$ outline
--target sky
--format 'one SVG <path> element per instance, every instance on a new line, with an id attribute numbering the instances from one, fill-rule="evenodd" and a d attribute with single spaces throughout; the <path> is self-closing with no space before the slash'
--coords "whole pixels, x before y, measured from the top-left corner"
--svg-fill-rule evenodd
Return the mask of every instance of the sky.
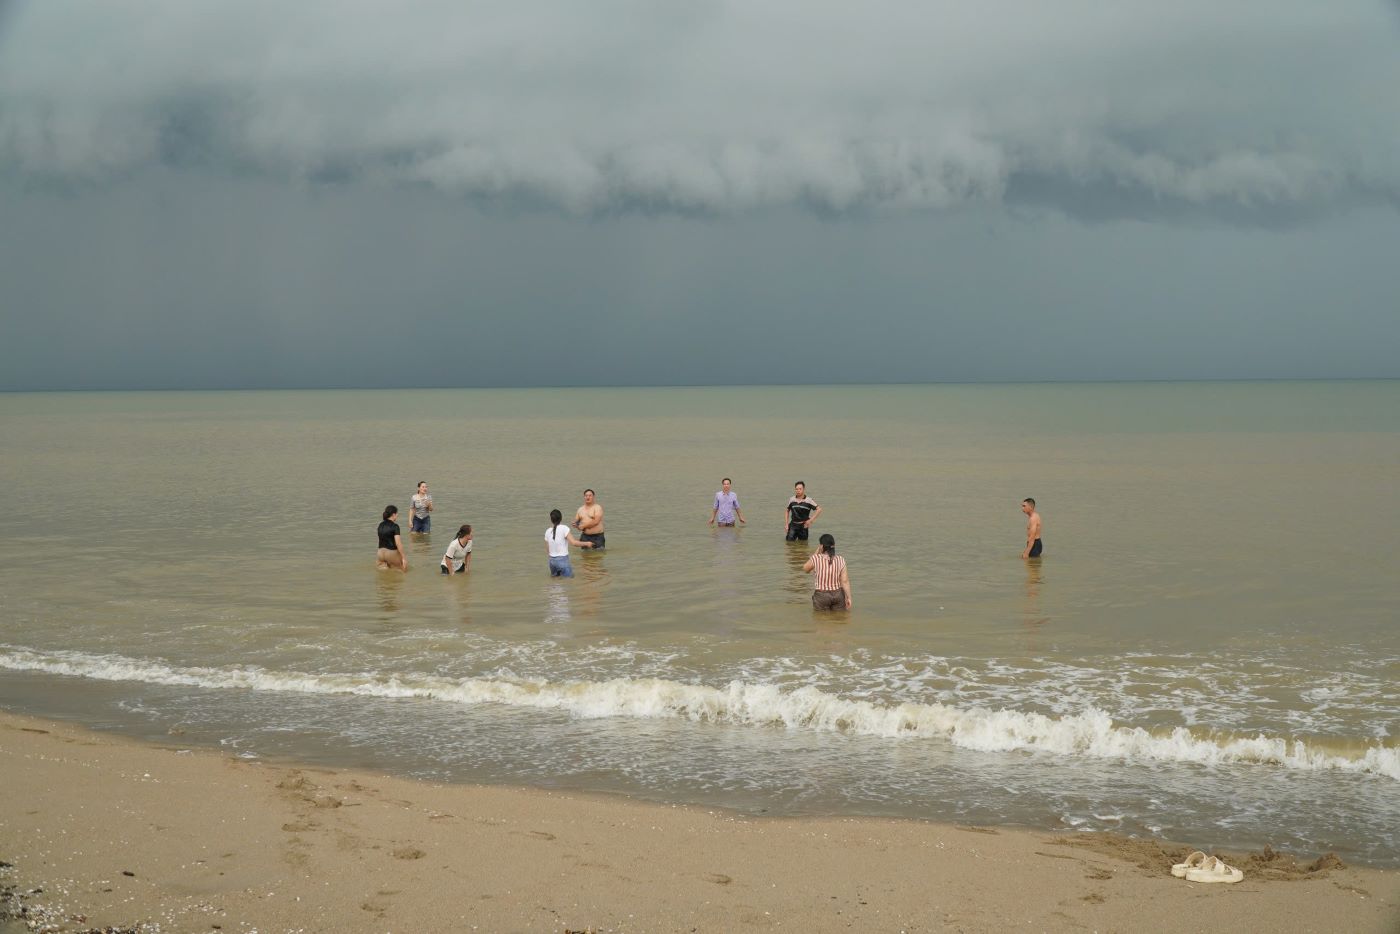
<path id="1" fill-rule="evenodd" d="M 1295 0 L 880 2 L 594 0 L 588 3 L 143 0 L 0 0 L 0 390 L 617 385 L 1400 377 L 1400 2 Z"/>

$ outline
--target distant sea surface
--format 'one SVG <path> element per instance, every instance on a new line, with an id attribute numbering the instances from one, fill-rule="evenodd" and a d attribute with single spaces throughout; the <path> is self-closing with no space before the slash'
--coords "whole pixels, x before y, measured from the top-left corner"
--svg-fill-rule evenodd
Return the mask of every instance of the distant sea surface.
<path id="1" fill-rule="evenodd" d="M 1279 846 L 1396 866 L 1400 856 L 1400 381 L 652 389 L 0 394 L 0 707 L 160 740 L 445 780 L 603 791 L 771 814 L 882 815 L 1159 835 L 1202 845 Z M 814 615 L 801 565 L 810 550 L 783 542 L 783 507 L 797 479 L 824 509 L 812 533 L 831 532 L 849 563 L 856 607 L 848 615 Z M 550 580 L 542 538 L 551 507 L 572 516 L 590 486 L 606 509 L 607 551 L 574 555 L 575 579 Z M 387 503 L 398 504 L 412 564 L 407 574 L 375 570 L 375 528 Z M 437 562 L 461 522 L 476 529 L 471 574 L 443 579 Z M 1022 562 L 1022 497 L 1036 497 L 1044 519 L 1044 558 Z M 712 495 L 731 476 L 748 526 L 708 527 Z M 408 501 L 418 479 L 429 481 L 436 506 L 429 536 L 408 535 Z"/>

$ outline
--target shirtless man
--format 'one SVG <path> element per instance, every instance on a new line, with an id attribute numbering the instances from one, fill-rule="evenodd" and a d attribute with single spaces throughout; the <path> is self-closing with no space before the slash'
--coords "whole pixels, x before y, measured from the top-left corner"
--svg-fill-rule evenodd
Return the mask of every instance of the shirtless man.
<path id="1" fill-rule="evenodd" d="M 1036 501 L 1032 498 L 1025 498 L 1021 504 L 1022 513 L 1028 516 L 1026 545 L 1021 556 L 1023 559 L 1027 558 L 1040 557 L 1043 549 L 1041 540 L 1042 528 L 1041 518 L 1036 510 Z"/>
<path id="2" fill-rule="evenodd" d="M 603 506 L 595 501 L 595 492 L 587 488 L 584 492 L 584 502 L 577 512 L 573 525 L 580 533 L 579 537 L 581 541 L 591 543 L 591 547 L 596 550 L 603 549 L 605 545 L 603 514 Z"/>

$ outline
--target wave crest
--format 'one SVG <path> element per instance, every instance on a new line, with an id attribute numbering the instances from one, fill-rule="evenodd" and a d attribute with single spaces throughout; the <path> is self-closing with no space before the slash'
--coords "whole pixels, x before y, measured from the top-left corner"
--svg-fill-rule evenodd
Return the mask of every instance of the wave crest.
<path id="1" fill-rule="evenodd" d="M 675 719 L 749 726 L 767 726 L 884 737 L 937 737 L 963 748 L 982 751 L 1023 751 L 1107 759 L 1168 761 L 1203 764 L 1252 763 L 1307 771 L 1332 770 L 1374 774 L 1400 781 L 1400 748 L 1374 745 L 1351 751 L 1325 748 L 1322 743 L 1264 735 L 1202 734 L 1180 726 L 1165 732 L 1115 724 L 1106 712 L 1092 707 L 1073 715 L 1055 716 L 1009 709 L 962 708 L 938 703 L 887 704 L 840 697 L 810 686 L 787 690 L 772 684 L 732 681 L 722 688 L 658 678 L 557 682 L 545 680 L 445 679 L 423 674 L 395 675 L 277 671 L 253 666 L 173 667 L 160 662 L 71 652 L 43 653 L 18 648 L 0 651 L 0 668 L 94 679 L 209 688 L 394 698 L 421 698 L 463 704 L 490 703 L 566 711 L 573 716 Z"/>

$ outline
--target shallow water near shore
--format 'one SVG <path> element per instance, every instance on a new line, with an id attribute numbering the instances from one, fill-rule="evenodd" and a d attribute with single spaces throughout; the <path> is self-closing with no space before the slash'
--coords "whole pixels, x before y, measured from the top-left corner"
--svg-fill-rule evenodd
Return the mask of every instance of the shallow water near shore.
<path id="1" fill-rule="evenodd" d="M 14 394 L 1 396 L 0 706 L 139 735 L 433 778 L 611 791 L 775 814 L 866 814 L 1150 833 L 1200 843 L 1330 849 L 1362 862 L 1400 864 L 1400 602 L 1394 586 L 1400 571 L 1400 382 L 1342 382 L 676 389 Z M 800 547 L 782 541 L 782 506 L 799 478 L 824 509 L 814 531 L 831 531 L 850 564 L 856 606 L 849 615 L 814 616 Z M 551 507 L 571 515 L 587 485 L 606 507 L 608 549 L 574 557 L 575 580 L 550 580 L 540 539 Z M 373 529 L 386 502 L 405 508 L 416 480 L 428 479 L 437 504 L 430 536 L 407 536 L 410 573 L 375 571 Z M 459 523 L 475 525 L 475 557 L 467 577 L 441 578 L 436 564 Z M 1045 519 L 1045 558 L 1022 562 L 1022 496 L 1036 496 Z M 709 528 L 711 495 L 732 476 L 748 526 Z"/>

